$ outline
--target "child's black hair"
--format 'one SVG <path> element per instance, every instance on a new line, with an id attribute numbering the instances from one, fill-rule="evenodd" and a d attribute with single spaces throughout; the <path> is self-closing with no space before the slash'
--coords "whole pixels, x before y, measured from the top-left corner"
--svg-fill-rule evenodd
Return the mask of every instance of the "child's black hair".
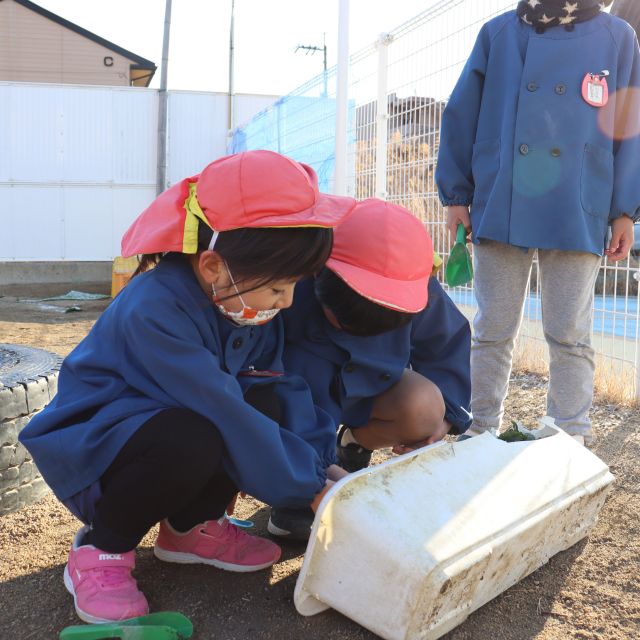
<path id="1" fill-rule="evenodd" d="M 403 326 L 410 322 L 414 314 L 391 309 L 375 303 L 363 297 L 355 291 L 330 269 L 325 266 L 316 277 L 314 286 L 316 297 L 321 304 L 331 311 L 344 331 L 357 336 L 371 336 L 381 334 Z"/>
<path id="2" fill-rule="evenodd" d="M 331 229 L 315 227 L 245 228 L 221 232 L 216 241 L 214 249 L 226 262 L 242 293 L 248 290 L 240 286 L 241 281 L 251 280 L 251 290 L 259 288 L 276 281 L 298 279 L 311 276 L 321 269 L 331 253 L 333 241 L 333 233 Z M 162 254 L 146 254 L 140 257 L 140 263 L 134 275 L 141 273 L 156 265 L 162 259 Z M 201 223 L 198 232 L 198 250 L 207 250 L 213 233 L 209 227 Z"/>

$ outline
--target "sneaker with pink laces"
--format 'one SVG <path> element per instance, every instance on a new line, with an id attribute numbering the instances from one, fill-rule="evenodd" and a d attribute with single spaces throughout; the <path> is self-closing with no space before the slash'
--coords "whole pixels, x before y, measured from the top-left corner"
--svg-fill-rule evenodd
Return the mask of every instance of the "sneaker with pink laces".
<path id="1" fill-rule="evenodd" d="M 135 552 L 117 553 L 109 553 L 90 545 L 79 545 L 89 527 L 85 526 L 76 534 L 64 572 L 64 582 L 67 589 L 73 596 L 76 612 L 83 621 L 90 623 L 98 623 L 116 621 L 148 614 L 148 604 L 144 595 L 138 590 L 136 582 L 130 573 L 135 565 Z"/>
<path id="2" fill-rule="evenodd" d="M 161 522 L 159 534 L 154 549 L 155 556 L 163 561 L 186 564 L 191 563 L 201 563 L 211 565 L 221 569 L 237 572 L 248 572 L 260 570 L 269 567 L 280 558 L 281 550 L 279 546 L 267 539 L 249 535 L 225 519 L 221 522 L 213 520 L 197 525 L 187 532 L 181 533 L 174 530 L 166 520 Z"/>

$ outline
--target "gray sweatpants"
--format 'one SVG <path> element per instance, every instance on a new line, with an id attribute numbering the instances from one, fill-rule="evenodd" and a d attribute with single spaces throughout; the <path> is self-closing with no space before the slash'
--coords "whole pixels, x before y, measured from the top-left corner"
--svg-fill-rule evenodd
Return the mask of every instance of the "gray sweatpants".
<path id="1" fill-rule="evenodd" d="M 555 419 L 556 424 L 571 434 L 591 435 L 591 426 L 588 414 L 593 400 L 594 350 L 591 346 L 591 333 L 595 281 L 602 259 L 595 254 L 555 250 L 537 250 L 541 280 L 542 320 L 544 334 L 549 350 L 549 384 L 547 398 L 547 414 Z M 477 430 L 498 429 L 502 421 L 512 363 L 513 349 L 523 316 L 525 295 L 531 272 L 535 249 L 525 250 L 493 241 L 484 240 L 474 247 L 474 285 L 478 308 L 473 324 L 474 334 L 472 342 L 471 363 L 473 428 Z"/>

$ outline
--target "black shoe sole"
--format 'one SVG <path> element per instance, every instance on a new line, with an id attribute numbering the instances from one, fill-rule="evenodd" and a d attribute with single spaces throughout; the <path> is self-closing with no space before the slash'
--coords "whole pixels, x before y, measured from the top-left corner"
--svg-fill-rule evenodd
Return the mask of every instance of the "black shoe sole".
<path id="1" fill-rule="evenodd" d="M 309 509 L 286 509 L 278 510 L 272 508 L 267 527 L 269 534 L 283 541 L 287 540 L 299 542 L 306 542 L 309 538 L 314 517 L 313 512 Z"/>

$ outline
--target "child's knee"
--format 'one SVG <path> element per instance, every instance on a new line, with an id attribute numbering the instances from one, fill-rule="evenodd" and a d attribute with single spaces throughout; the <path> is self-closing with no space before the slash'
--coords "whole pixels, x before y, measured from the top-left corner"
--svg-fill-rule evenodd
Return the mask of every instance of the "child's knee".
<path id="1" fill-rule="evenodd" d="M 400 410 L 399 423 L 403 425 L 407 432 L 406 437 L 412 439 L 419 440 L 430 435 L 434 428 L 441 424 L 445 414 L 445 406 L 442 394 L 438 386 L 423 376 L 421 381 L 414 382 L 404 395 Z"/>

